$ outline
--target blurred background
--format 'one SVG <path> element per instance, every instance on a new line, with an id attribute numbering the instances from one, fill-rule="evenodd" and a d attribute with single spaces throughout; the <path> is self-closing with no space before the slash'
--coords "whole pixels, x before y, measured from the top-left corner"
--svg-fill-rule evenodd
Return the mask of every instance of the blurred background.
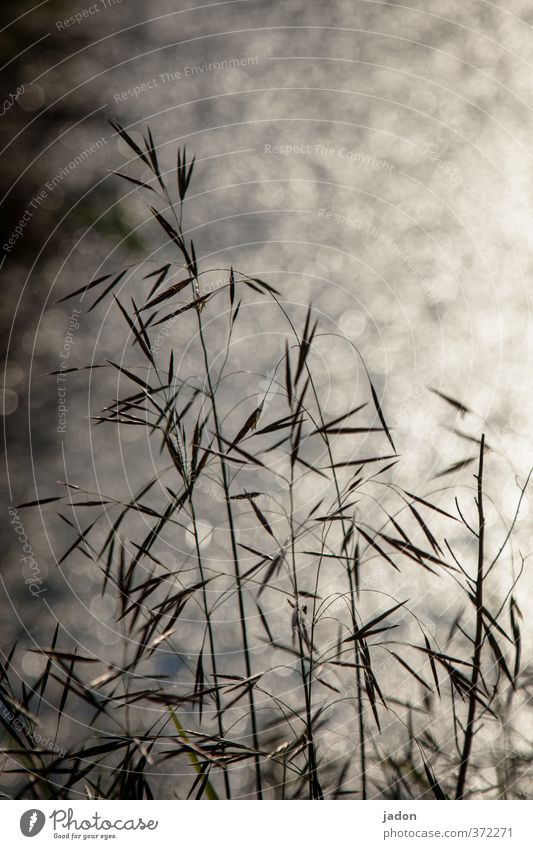
<path id="1" fill-rule="evenodd" d="M 106 372 L 69 373 L 60 387 L 52 373 L 67 359 L 71 368 L 124 356 L 124 322 L 106 299 L 92 313 L 77 313 L 59 299 L 95 277 L 136 261 L 169 257 L 142 192 L 113 174 L 118 170 L 142 180 L 144 171 L 107 119 L 119 121 L 135 139 L 150 126 L 164 172 L 173 172 L 178 145 L 197 159 L 185 211 L 187 232 L 194 237 L 200 264 L 241 269 L 270 281 L 296 309 L 311 300 L 331 337 L 323 387 L 326 412 L 340 416 L 357 395 L 345 340 L 357 346 L 379 391 L 402 461 L 394 473 L 405 487 L 446 498 L 446 487 L 471 485 L 471 468 L 436 477 L 452 464 L 472 455 L 472 445 L 453 430 L 478 438 L 483 428 L 499 449 L 486 459 L 491 486 L 504 522 L 512 521 L 521 484 L 533 462 L 530 311 L 533 233 L 533 103 L 531 65 L 533 10 L 525 0 L 510 0 L 503 9 L 483 0 L 399 3 L 370 0 L 228 0 L 203 5 L 175 0 L 26 3 L 21 0 L 0 32 L 2 55 L 2 266 L 3 419 L 5 440 L 2 643 L 46 644 L 58 618 L 82 646 L 111 648 L 120 638 L 106 622 L 112 615 L 84 558 L 74 558 L 63 572 L 55 567 L 69 540 L 69 530 L 50 508 L 19 514 L 46 594 L 32 597 L 9 506 L 57 495 L 60 480 L 115 493 L 134 490 L 153 462 L 141 448 L 141 433 L 94 429 L 89 420 L 114 394 L 116 378 Z M 524 555 L 529 554 L 530 514 L 524 500 L 519 531 Z M 23 657 L 22 674 L 35 675 L 41 659 L 29 651 Z M 464 415 L 431 389 L 459 400 L 470 412 Z M 520 597 L 531 601 L 531 578 L 527 568 Z M 248 332 L 263 331 L 256 313 Z M 439 610 L 439 592 L 425 600 Z M 177 329 L 168 342 L 180 348 Z"/>

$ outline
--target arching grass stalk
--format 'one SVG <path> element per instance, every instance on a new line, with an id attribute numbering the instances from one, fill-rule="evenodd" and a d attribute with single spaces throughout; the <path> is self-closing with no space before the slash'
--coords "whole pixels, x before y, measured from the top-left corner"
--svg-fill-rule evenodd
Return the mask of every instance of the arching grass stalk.
<path id="1" fill-rule="evenodd" d="M 480 444 L 478 470 L 476 478 L 477 482 L 477 497 L 476 501 L 478 518 L 477 535 L 477 571 L 475 585 L 475 632 L 473 646 L 472 669 L 470 685 L 468 696 L 468 710 L 455 797 L 460 800 L 464 797 L 467 777 L 475 733 L 475 729 L 478 700 L 478 687 L 481 676 L 481 657 L 484 640 L 483 615 L 484 601 L 484 555 L 485 533 L 485 520 L 483 500 L 483 474 L 485 443 L 485 435 L 482 434 Z"/>
<path id="2" fill-rule="evenodd" d="M 245 606 L 236 536 L 235 524 L 226 464 L 224 457 L 225 446 L 223 441 L 216 399 L 216 394 L 213 385 L 206 341 L 202 322 L 201 309 L 196 310 L 206 376 L 211 403 L 217 443 L 220 459 L 221 476 L 231 542 L 231 548 L 236 586 L 246 675 L 247 679 L 251 679 L 253 672 L 247 626 Z M 259 739 L 253 686 L 248 688 L 248 700 L 249 704 L 253 746 L 255 750 L 259 752 Z M 261 766 L 259 754 L 254 754 L 254 761 L 257 799 L 263 799 Z"/>

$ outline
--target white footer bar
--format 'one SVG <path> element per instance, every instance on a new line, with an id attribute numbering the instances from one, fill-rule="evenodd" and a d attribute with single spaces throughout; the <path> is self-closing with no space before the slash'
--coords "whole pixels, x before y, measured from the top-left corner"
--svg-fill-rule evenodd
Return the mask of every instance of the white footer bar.
<path id="1" fill-rule="evenodd" d="M 506 847 L 514 849 L 533 849 L 533 801 L 396 802 L 374 801 L 269 802 L 245 801 L 224 802 L 195 801 L 104 801 L 84 800 L 69 802 L 37 802 L 34 807 L 27 801 L 4 801 L 2 805 L 2 845 L 6 847 L 32 846 L 36 849 L 67 844 L 127 847 L 155 846 L 159 849 L 226 849 L 360 849 L 372 849 L 379 846 L 412 847 Z"/>

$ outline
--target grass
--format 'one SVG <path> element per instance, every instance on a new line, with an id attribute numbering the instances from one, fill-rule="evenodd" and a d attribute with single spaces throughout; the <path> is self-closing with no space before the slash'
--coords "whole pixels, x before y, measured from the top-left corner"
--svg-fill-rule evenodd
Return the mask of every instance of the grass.
<path id="1" fill-rule="evenodd" d="M 523 568 L 512 570 L 514 530 L 527 483 L 520 489 L 514 521 L 488 541 L 484 509 L 484 459 L 489 449 L 484 435 L 467 437 L 473 452 L 441 472 L 443 476 L 478 465 L 468 507 L 447 491 L 450 507 L 400 487 L 401 461 L 378 391 L 359 351 L 352 349 L 353 383 L 363 389 L 353 409 L 332 418 L 325 412 L 321 371 L 332 337 L 323 331 L 311 305 L 302 313 L 268 282 L 239 270 L 201 267 L 201 254 L 185 228 L 186 199 L 196 163 L 180 148 L 175 173 L 163 173 L 150 130 L 142 144 L 116 123 L 114 129 L 151 177 L 122 176 L 148 197 L 169 258 L 148 270 L 143 263 L 107 273 L 69 294 L 90 311 L 111 298 L 124 323 L 131 360 L 97 364 L 116 375 L 117 394 L 94 419 L 97 427 L 141 428 L 152 453 L 153 472 L 136 490 L 119 497 L 66 482 L 62 494 L 38 498 L 17 509 L 60 501 L 72 539 L 58 566 L 80 557 L 101 577 L 102 594 L 113 599 L 121 649 L 107 657 L 81 653 L 59 623 L 48 646 L 42 646 L 43 670 L 32 683 L 20 683 L 15 649 L 5 654 L 0 681 L 2 703 L 18 723 L 0 713 L 5 732 L 3 772 L 16 776 L 16 798 L 143 798 L 164 797 L 222 799 L 514 798 L 526 795 L 530 750 L 516 745 L 513 717 L 526 713 L 531 673 L 522 667 L 521 615 L 514 589 Z M 60 755 L 36 743 L 36 728 L 54 722 L 57 741 L 72 714 L 87 725 L 80 740 L 70 734 Z M 435 584 L 456 610 L 439 624 L 422 620 L 423 588 Z M 276 334 L 277 353 L 237 334 L 256 313 Z M 177 337 L 180 347 L 166 350 L 154 343 L 162 326 Z M 206 515 L 216 530 L 215 554 L 205 554 Z M 160 556 L 161 545 L 179 552 L 175 569 Z M 439 392 L 443 402 L 464 415 L 464 404 Z M 493 741 L 503 734 L 505 750 L 495 754 Z M 215 274 L 221 282 L 213 289 L 204 283 Z M 186 367 L 185 351 L 194 364 L 193 378 Z"/>

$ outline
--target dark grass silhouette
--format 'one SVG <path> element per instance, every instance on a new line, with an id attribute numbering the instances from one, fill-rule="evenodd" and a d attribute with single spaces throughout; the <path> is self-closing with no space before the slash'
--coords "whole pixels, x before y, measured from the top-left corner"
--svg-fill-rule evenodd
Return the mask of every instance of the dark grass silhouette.
<path id="1" fill-rule="evenodd" d="M 310 304 L 303 314 L 266 281 L 238 270 L 201 268 L 196 247 L 184 228 L 184 203 L 196 163 L 179 149 L 175 176 L 162 173 L 150 130 L 142 147 L 118 123 L 113 127 L 152 176 L 148 181 L 121 175 L 153 199 L 152 214 L 161 229 L 170 258 L 151 270 L 129 266 L 101 276 L 68 295 L 91 309 L 113 297 L 127 333 L 131 360 L 97 364 L 117 373 L 119 391 L 97 418 L 96 427 L 141 427 L 152 445 L 153 473 L 135 494 L 118 498 L 66 482 L 63 494 L 39 498 L 18 508 L 63 501 L 72 540 L 58 566 L 79 552 L 101 576 L 102 592 L 115 600 L 122 659 L 82 655 L 58 625 L 42 653 L 47 663 L 35 682 L 19 683 L 15 648 L 3 658 L 0 697 L 17 723 L 2 714 L 4 771 L 18 774 L 18 798 L 209 798 L 504 798 L 524 795 L 529 753 L 493 752 L 486 729 L 503 729 L 509 747 L 515 703 L 523 710 L 531 675 L 521 667 L 521 616 L 515 596 L 516 575 L 498 601 L 485 585 L 512 548 L 513 532 L 525 486 L 518 495 L 515 521 L 488 548 L 484 509 L 485 438 L 467 437 L 473 451 L 441 474 L 476 468 L 472 497 L 477 521 L 450 495 L 450 511 L 393 483 L 389 474 L 400 458 L 376 389 L 358 351 L 353 350 L 354 383 L 363 374 L 363 395 L 349 412 L 331 419 L 326 416 L 316 355 L 329 343 Z M 240 346 L 234 346 L 236 327 L 252 310 L 274 324 L 280 340 L 276 361 L 263 364 L 262 375 L 247 371 Z M 419 616 L 421 599 L 409 595 L 419 576 L 428 576 L 456 600 L 444 643 Z M 60 755 L 36 743 L 40 718 L 61 738 L 61 720 L 75 713 L 87 723 L 86 739 Z M 153 342 L 162 325 L 179 329 L 181 348 L 164 354 Z M 216 528 L 222 556 L 206 556 L 204 513 Z M 178 567 L 170 568 L 156 553 L 161 540 L 180 551 Z M 186 346 L 196 365 L 193 379 L 180 367 Z M 467 559 L 450 540 L 469 537 L 474 545 Z M 130 296 L 133 275 L 142 278 L 144 302 Z M 439 392 L 443 401 L 464 412 L 465 405 Z M 215 273 L 221 281 L 214 289 L 203 282 Z M 170 658 L 179 672 L 161 674 Z M 104 543 L 96 544 L 94 534 L 106 527 Z M 89 514 L 80 530 L 79 511 Z M 331 750 L 332 734 L 340 744 Z"/>

